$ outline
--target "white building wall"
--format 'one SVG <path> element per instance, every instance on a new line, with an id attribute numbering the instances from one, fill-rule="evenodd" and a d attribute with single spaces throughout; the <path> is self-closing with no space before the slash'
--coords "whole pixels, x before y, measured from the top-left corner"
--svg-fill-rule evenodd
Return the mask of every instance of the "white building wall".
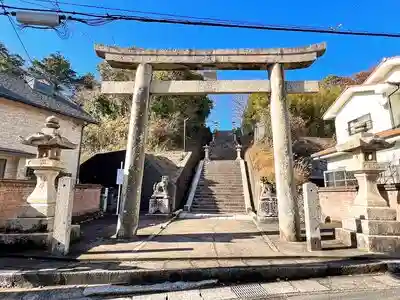
<path id="1" fill-rule="evenodd" d="M 386 75 L 382 81 L 383 82 L 400 82 L 400 66 L 396 66 L 390 71 Z"/>
<path id="2" fill-rule="evenodd" d="M 355 94 L 342 109 L 337 115 L 335 122 L 337 141 L 338 144 L 344 143 L 349 139 L 348 126 L 348 122 L 364 115 L 370 113 L 373 127 L 369 132 L 376 133 L 382 131 L 387 130 L 392 128 L 390 113 L 387 105 L 384 106 L 381 104 L 384 96 L 377 94 Z"/>
<path id="3" fill-rule="evenodd" d="M 392 165 L 400 165 L 400 142 L 398 141 L 393 148 L 387 150 L 379 151 L 377 153 L 377 161 L 381 163 L 389 163 Z M 339 155 L 327 158 L 326 157 L 327 165 L 327 170 L 347 169 L 350 165 L 353 159 L 351 154 L 344 153 Z"/>
<path id="4" fill-rule="evenodd" d="M 333 170 L 342 169 L 342 168 L 346 169 L 347 166 L 350 165 L 350 164 L 352 160 L 352 156 L 348 154 L 343 154 L 341 155 L 330 157 L 326 159 L 327 163 L 327 169 L 328 171 Z"/>
<path id="5" fill-rule="evenodd" d="M 80 141 L 82 124 L 77 120 L 44 110 L 40 109 L 24 104 L 0 98 L 0 130 L 1 136 L 0 143 L 0 147 L 23 151 L 36 154 L 36 148 L 22 144 L 19 140 L 19 136 L 26 137 L 42 129 L 46 118 L 53 115 L 59 119 L 60 123 L 60 133 L 74 143 L 79 144 L 76 150 L 62 150 L 61 159 L 66 165 L 66 172 L 71 173 L 74 178 L 76 177 L 79 153 L 79 145 Z M 6 171 L 7 177 L 10 178 L 11 174 L 15 175 L 19 178 L 23 178 L 23 165 L 26 159 L 22 158 L 19 160 L 12 159 L 9 166 L 7 160 Z"/>

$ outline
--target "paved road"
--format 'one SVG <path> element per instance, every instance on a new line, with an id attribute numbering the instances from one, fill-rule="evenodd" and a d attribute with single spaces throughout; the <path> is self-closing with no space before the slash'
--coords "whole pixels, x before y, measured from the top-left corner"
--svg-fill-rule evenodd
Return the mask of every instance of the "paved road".
<path id="1" fill-rule="evenodd" d="M 315 295 L 299 295 L 281 298 L 281 299 L 296 300 L 340 300 L 344 299 L 349 300 L 374 300 L 379 299 L 392 300 L 396 300 L 400 298 L 400 288 L 381 290 L 375 291 L 377 290 L 355 291 L 348 291 L 339 293 L 331 292 Z M 265 299 L 274 300 L 273 298 L 263 298 Z M 279 298 L 275 299 L 278 300 Z"/>
<path id="2" fill-rule="evenodd" d="M 45 288 L 30 290 L 0 290 L 0 299 L 17 300 L 53 300 L 60 299 L 83 300 L 107 299 L 120 300 L 231 300 L 239 299 L 256 300 L 266 299 L 271 300 L 331 300 L 348 299 L 352 300 L 361 299 L 383 299 L 388 300 L 400 299 L 400 279 L 396 276 L 388 274 L 376 274 L 372 275 L 343 276 L 311 279 L 307 280 L 274 282 L 254 284 L 240 284 L 227 287 L 208 288 L 143 295 L 126 294 L 127 292 L 131 293 L 133 288 L 137 291 L 140 288 L 143 292 L 143 287 L 119 287 L 119 291 L 121 294 L 121 288 L 125 289 L 125 295 L 110 294 L 111 291 L 115 292 L 116 289 L 109 286 L 85 287 L 61 287 Z M 171 286 L 162 286 L 170 290 Z"/>

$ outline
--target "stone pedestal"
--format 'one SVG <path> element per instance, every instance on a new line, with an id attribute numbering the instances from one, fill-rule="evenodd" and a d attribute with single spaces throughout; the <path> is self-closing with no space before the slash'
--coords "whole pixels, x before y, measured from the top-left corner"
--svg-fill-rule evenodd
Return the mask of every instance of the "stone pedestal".
<path id="1" fill-rule="evenodd" d="M 278 207 L 276 195 L 273 190 L 273 186 L 271 184 L 260 181 L 260 194 L 258 202 L 257 213 L 257 221 L 261 223 L 276 223 L 278 220 Z"/>
<path id="2" fill-rule="evenodd" d="M 350 149 L 354 153 L 355 159 L 355 163 L 351 168 L 356 169 L 355 174 L 359 187 L 357 195 L 348 213 L 348 217 L 342 221 L 342 228 L 336 230 L 337 235 L 347 246 L 351 246 L 371 252 L 400 252 L 400 222 L 396 221 L 397 215 L 396 209 L 390 208 L 386 200 L 381 196 L 377 187 L 377 180 L 381 172 L 384 171 L 382 167 L 376 160 L 376 150 L 388 148 L 392 146 L 376 137 L 366 134 L 362 134 L 346 146 L 343 146 L 344 149 Z"/>
<path id="3" fill-rule="evenodd" d="M 237 156 L 236 160 L 240 160 L 242 159 L 241 154 L 242 146 L 239 144 L 236 145 L 236 150 Z"/>
<path id="4" fill-rule="evenodd" d="M 149 204 L 149 215 L 153 215 L 157 213 L 160 214 L 167 215 L 171 214 L 171 198 L 169 194 L 169 180 L 168 176 L 162 176 L 161 181 L 155 184 L 153 188 L 153 194 L 150 199 Z"/>
<path id="5" fill-rule="evenodd" d="M 21 210 L 18 216 L 18 222 L 25 225 L 22 231 L 27 232 L 34 230 L 35 231 L 41 230 L 39 231 L 51 232 L 53 224 L 57 194 L 55 184 L 55 179 L 63 168 L 62 162 L 45 158 L 35 158 L 27 161 L 27 165 L 33 169 L 37 178 L 37 182 L 34 191 L 28 196 L 26 205 Z"/>

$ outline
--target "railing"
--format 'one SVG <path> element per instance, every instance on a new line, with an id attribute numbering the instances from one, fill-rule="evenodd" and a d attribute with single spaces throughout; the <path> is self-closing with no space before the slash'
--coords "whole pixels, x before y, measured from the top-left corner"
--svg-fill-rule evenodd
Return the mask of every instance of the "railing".
<path id="1" fill-rule="evenodd" d="M 358 185 L 356 178 L 354 176 L 354 172 L 350 171 L 346 171 L 345 169 L 336 169 L 338 170 L 324 171 L 324 183 L 325 187 L 333 187 L 354 186 Z M 390 163 L 385 163 L 385 171 L 381 173 L 378 179 L 378 184 L 393 184 L 400 183 L 400 165 L 394 165 Z"/>

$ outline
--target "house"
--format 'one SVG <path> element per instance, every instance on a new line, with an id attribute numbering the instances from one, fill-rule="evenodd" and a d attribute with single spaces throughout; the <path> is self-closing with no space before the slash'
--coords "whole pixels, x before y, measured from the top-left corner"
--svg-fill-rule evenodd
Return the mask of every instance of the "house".
<path id="1" fill-rule="evenodd" d="M 347 88 L 326 111 L 323 117 L 324 120 L 334 120 L 336 132 L 336 136 L 337 144 L 341 144 L 352 138 L 353 135 L 360 132 L 366 132 L 373 133 L 385 139 L 390 142 L 396 142 L 394 147 L 390 149 L 377 152 L 377 158 L 378 162 L 385 163 L 388 169 L 381 178 L 381 183 L 396 183 L 400 182 L 398 167 L 400 164 L 400 57 L 392 57 L 382 61 L 366 80 L 362 85 L 352 86 Z M 324 175 L 325 179 L 325 186 L 342 186 L 355 185 L 356 181 L 351 172 L 345 171 L 352 159 L 352 154 L 337 151 L 336 147 L 334 146 L 316 153 L 311 156 L 316 160 L 326 160 L 327 164 L 327 170 Z"/>
<path id="2" fill-rule="evenodd" d="M 0 178 L 9 179 L 27 179 L 32 176 L 31 172 L 32 170 L 25 167 L 25 160 L 35 156 L 36 149 L 33 147 L 22 145 L 19 140 L 19 136 L 25 137 L 37 131 L 40 131 L 44 124 L 45 119 L 52 115 L 56 116 L 60 121 L 60 128 L 61 134 L 69 139 L 70 141 L 79 145 L 75 150 L 62 151 L 61 159 L 66 163 L 66 173 L 70 173 L 72 177 L 76 178 L 79 164 L 83 127 L 90 123 L 96 123 L 96 121 L 79 106 L 66 97 L 60 94 L 55 92 L 53 87 L 42 80 L 27 76 L 22 78 L 6 73 L 0 73 Z"/>

